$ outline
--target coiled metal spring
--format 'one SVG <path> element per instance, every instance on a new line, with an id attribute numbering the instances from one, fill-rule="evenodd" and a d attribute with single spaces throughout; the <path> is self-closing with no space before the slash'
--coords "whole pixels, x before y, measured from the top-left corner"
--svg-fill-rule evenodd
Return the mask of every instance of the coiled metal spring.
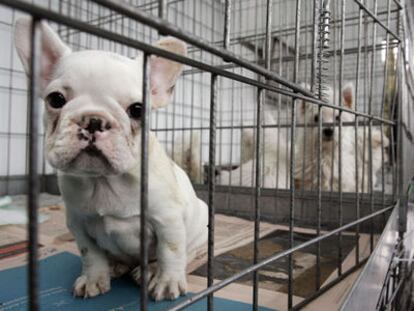
<path id="1" fill-rule="evenodd" d="M 329 7 L 330 0 L 323 0 L 319 15 L 319 25 L 318 29 L 319 35 L 319 39 L 317 59 L 318 65 L 316 77 L 316 86 L 317 96 L 322 100 L 327 100 L 328 98 L 327 89 L 328 91 L 327 80 L 328 62 L 329 50 L 328 52 L 329 44 L 330 25 L 331 19 L 331 13 Z"/>

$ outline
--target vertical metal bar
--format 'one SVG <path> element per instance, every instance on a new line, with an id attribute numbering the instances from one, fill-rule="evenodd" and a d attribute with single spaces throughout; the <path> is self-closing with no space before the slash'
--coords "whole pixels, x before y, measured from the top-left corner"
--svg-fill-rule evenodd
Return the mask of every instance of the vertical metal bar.
<path id="1" fill-rule="evenodd" d="M 266 24 L 265 45 L 265 65 L 267 70 L 270 70 L 271 58 L 271 51 L 272 33 L 271 35 L 272 27 L 272 0 L 267 0 L 266 7 Z"/>
<path id="2" fill-rule="evenodd" d="M 141 40 L 146 40 L 146 38 L 151 37 L 151 30 L 149 27 L 145 27 L 145 25 L 142 25 Z M 155 128 L 158 128 L 160 119 L 161 111 L 157 110 L 156 109 L 152 115 L 156 114 L 155 115 Z M 162 3 L 160 3 L 164 1 L 162 0 L 158 0 L 158 15 L 160 16 L 164 14 L 163 9 L 164 8 Z M 138 27 L 139 27 L 138 23 L 134 22 L 134 26 L 135 26 L 133 30 L 134 32 L 138 33 Z M 139 0 L 135 0 L 134 6 L 139 6 L 140 3 Z M 168 143 L 168 131 L 163 137 Z M 160 36 L 163 34 L 159 32 L 158 31 L 158 35 Z M 174 138 L 174 131 L 172 134 L 173 140 Z M 173 111 L 175 107 L 175 105 L 174 104 L 173 107 Z M 175 150 L 171 152 L 173 155 Z M 148 33 L 147 35 L 146 31 L 147 29 Z M 174 120 L 173 123 L 174 125 Z"/>
<path id="3" fill-rule="evenodd" d="M 397 120 L 397 126 L 390 126 L 391 138 L 391 163 L 393 164 L 392 169 L 392 179 L 393 183 L 392 192 L 392 198 L 395 202 L 397 195 L 398 189 L 398 170 L 397 155 L 398 151 L 397 148 L 393 148 L 396 144 L 398 148 L 398 117 L 396 109 L 397 109 L 398 102 L 397 102 L 399 86 L 397 78 L 394 78 L 394 91 L 393 98 L 391 103 L 391 107 L 390 120 Z M 397 72 L 396 70 L 395 75 L 397 77 Z M 397 60 L 396 61 L 397 64 Z"/>
<path id="4" fill-rule="evenodd" d="M 334 78 L 332 83 L 333 93 L 333 97 L 334 101 L 336 100 L 337 92 L 336 82 L 337 80 L 337 53 L 333 53 L 333 76 Z M 331 148 L 331 166 L 330 170 L 331 174 L 331 180 L 329 181 L 330 185 L 330 187 L 329 191 L 332 193 L 334 189 L 333 184 L 334 186 L 334 169 L 335 157 L 337 150 L 337 148 Z M 337 28 L 336 24 L 334 24 L 332 38 L 333 36 L 333 50 L 337 52 Z M 336 1 L 333 1 L 332 6 L 332 7 L 333 14 L 335 18 L 336 20 L 337 12 L 337 7 L 339 6 Z M 331 4 L 330 1 L 324 1 L 325 5 L 330 4 Z M 335 115 L 335 111 L 333 110 L 332 109 L 332 113 L 333 117 Z"/>
<path id="5" fill-rule="evenodd" d="M 277 140 L 278 144 L 277 153 L 277 169 L 276 167 L 277 175 L 276 173 L 277 178 L 277 182 L 276 184 L 278 188 L 281 185 L 283 185 L 283 188 L 287 188 L 286 175 L 283 180 L 279 178 L 280 166 L 280 152 L 281 130 L 280 126 L 281 122 L 281 94 L 278 94 L 277 97 Z M 283 51 L 282 44 L 282 39 L 281 41 L 282 36 L 280 36 L 280 40 L 278 40 L 278 65 L 277 63 L 278 69 L 278 74 L 281 75 L 283 67 L 282 66 Z M 281 4 L 279 4 L 279 24 L 282 28 L 282 16 L 283 16 Z M 275 200 L 275 208 L 279 207 L 278 206 L 278 200 Z M 286 139 L 286 144 L 287 146 L 288 135 L 285 135 Z M 286 163 L 282 163 L 283 166 Z M 286 129 L 286 133 L 288 132 Z"/>
<path id="6" fill-rule="evenodd" d="M 149 55 L 145 53 L 143 59 L 143 83 L 142 87 L 143 97 L 143 116 L 141 120 L 141 171 L 140 200 L 141 211 L 140 220 L 140 257 L 141 279 L 141 286 L 140 291 L 141 295 L 140 300 L 140 310 L 144 311 L 148 309 L 148 250 L 147 214 L 148 212 L 148 148 L 150 121 L 149 114 L 150 116 L 150 100 L 149 80 L 150 70 L 148 61 Z"/>
<path id="7" fill-rule="evenodd" d="M 342 203 L 343 199 L 342 188 L 342 128 L 342 112 L 340 109 L 339 114 L 339 131 L 338 154 L 338 186 L 339 196 L 338 219 L 339 223 L 338 226 L 341 227 L 343 223 L 343 207 Z M 345 0 L 342 0 L 341 11 L 341 16 L 340 47 L 340 66 L 339 70 L 340 74 L 339 83 L 338 99 L 339 106 L 342 106 L 342 90 L 343 86 L 344 64 L 344 45 L 345 41 L 344 37 L 345 27 L 345 15 L 346 11 L 345 4 Z M 340 276 L 342 273 L 342 232 L 338 232 L 338 275 Z"/>
<path id="8" fill-rule="evenodd" d="M 215 224 L 214 220 L 215 210 L 214 202 L 215 190 L 215 153 L 216 131 L 216 112 L 217 90 L 217 74 L 211 74 L 210 95 L 210 117 L 209 150 L 209 159 L 208 182 L 208 204 L 209 208 L 208 239 L 208 251 L 207 274 L 208 274 L 207 281 L 208 288 L 213 284 L 214 276 L 213 262 L 214 254 L 214 234 Z M 213 293 L 208 295 L 208 310 L 214 310 Z"/>
<path id="9" fill-rule="evenodd" d="M 368 171 L 368 177 L 370 201 L 370 213 L 372 214 L 374 211 L 373 181 L 373 175 L 372 160 L 372 120 L 370 117 L 368 125 L 368 154 L 369 158 Z M 374 84 L 375 53 L 376 33 L 376 21 L 373 25 L 372 42 L 372 55 L 371 60 L 370 89 L 368 105 L 368 114 L 372 115 L 373 90 Z M 374 249 L 374 223 L 372 218 L 370 221 L 370 252 L 372 253 Z M 374 0 L 374 14 L 377 15 L 377 0 Z"/>
<path id="10" fill-rule="evenodd" d="M 255 0 L 255 4 L 254 25 L 254 57 L 257 62 L 261 61 L 263 56 L 259 54 L 259 48 L 261 43 L 259 40 L 258 35 L 257 37 L 259 26 L 259 17 L 258 13 L 259 1 Z M 251 164 L 251 169 L 249 179 L 250 177 L 251 183 L 249 186 L 254 187 L 255 175 L 254 177 L 255 169 L 255 164 L 256 160 L 254 157 L 253 160 Z M 256 114 L 256 110 L 253 110 L 253 120 L 257 117 Z M 254 198 L 251 203 L 254 204 Z M 259 75 L 257 79 L 260 79 Z"/>
<path id="11" fill-rule="evenodd" d="M 367 110 L 368 96 L 369 95 L 368 88 L 368 80 L 369 70 L 368 66 L 369 58 L 368 45 L 369 29 L 369 25 L 368 14 L 363 14 L 364 19 L 363 24 L 364 22 L 364 62 L 363 60 L 364 65 L 363 74 L 364 72 L 363 87 L 363 104 L 362 111 L 367 114 Z M 368 189 L 366 189 L 365 185 L 367 182 L 367 175 L 366 171 L 367 169 L 365 163 L 367 149 L 366 144 L 367 132 L 366 119 L 364 119 L 362 133 L 362 156 L 363 162 L 362 160 L 361 181 L 361 193 L 367 193 Z"/>
<path id="12" fill-rule="evenodd" d="M 387 82 L 388 72 L 389 45 L 389 34 L 387 31 L 386 34 L 385 59 L 384 66 L 384 79 L 380 114 L 381 118 L 384 118 L 385 101 L 388 88 Z M 382 121 L 380 126 L 381 140 L 381 175 L 382 197 L 382 205 L 385 206 L 385 169 L 384 146 L 384 129 Z M 389 0 L 387 2 L 387 27 L 391 26 L 390 25 L 390 17 L 391 1 Z"/>
<path id="13" fill-rule="evenodd" d="M 321 169 L 322 140 L 322 121 L 321 106 L 318 104 L 318 149 L 317 154 L 318 160 L 317 167 L 317 194 L 318 198 L 317 207 L 317 236 L 320 236 L 321 230 L 322 202 Z M 314 22 L 313 37 L 312 72 L 312 78 L 311 85 L 312 91 L 319 90 L 317 98 L 322 99 L 322 89 L 321 80 L 319 80 L 319 85 L 316 87 L 317 63 L 316 53 L 318 38 L 318 0 L 314 0 L 314 14 L 313 18 Z M 321 244 L 319 241 L 317 244 L 316 256 L 316 276 L 315 280 L 316 290 L 319 290 L 321 285 L 321 269 L 320 265 L 321 249 Z M 319 41 L 319 67 L 319 74 L 322 74 L 322 65 L 323 57 L 322 53 L 324 48 L 324 36 L 320 36 Z M 323 15 L 323 6 L 321 2 L 319 15 Z M 324 16 L 320 16 L 321 20 L 319 27 L 323 27 L 322 23 Z M 304 180 L 304 172 L 301 179 Z M 302 155 L 304 160 L 306 155 Z M 303 162 L 303 167 L 305 167 L 305 162 Z M 306 131 L 306 127 L 302 130 Z"/>
<path id="14" fill-rule="evenodd" d="M 317 143 L 318 148 L 317 153 L 318 157 L 317 166 L 318 164 L 317 173 L 317 194 L 318 198 L 317 209 L 317 236 L 320 236 L 321 232 L 322 203 L 322 171 L 321 167 L 322 167 L 321 163 L 322 149 L 322 131 L 323 115 L 321 112 L 322 106 L 318 104 L 318 145 Z M 316 275 L 316 289 L 319 290 L 321 285 L 321 267 L 320 269 L 321 244 L 319 241 L 317 244 L 317 255 L 316 262 L 317 260 Z"/>
<path id="15" fill-rule="evenodd" d="M 404 183 L 404 153 L 403 138 L 404 132 L 403 128 L 404 124 L 403 97 L 403 70 L 400 69 L 405 66 L 401 48 L 402 43 L 400 41 L 398 44 L 398 59 L 396 60 L 398 71 L 397 77 L 398 77 L 398 122 L 398 138 L 397 142 L 398 146 L 397 155 L 397 161 L 399 162 L 398 171 L 398 194 L 400 202 L 399 207 L 399 221 L 398 225 L 399 237 L 402 239 L 407 229 L 407 197 L 405 193 L 406 189 Z M 403 12 L 399 10 L 397 19 L 398 35 L 400 35 L 401 31 L 401 21 L 403 20 L 402 16 Z"/>
<path id="16" fill-rule="evenodd" d="M 28 229 L 28 238 L 29 242 L 28 251 L 28 275 L 29 309 L 33 311 L 39 309 L 38 292 L 38 227 L 39 189 L 38 163 L 39 153 L 39 123 L 40 105 L 39 101 L 40 93 L 40 86 L 39 79 L 40 75 L 41 45 L 41 21 L 33 17 L 31 27 L 31 40 L 29 84 L 29 100 L 28 104 L 29 114 L 29 165 L 28 190 L 27 211 L 29 220 Z"/>
<path id="17" fill-rule="evenodd" d="M 265 43 L 265 49 L 264 53 L 265 61 L 265 68 L 269 71 L 271 67 L 272 49 L 272 44 L 273 40 L 272 35 L 272 0 L 267 0 L 266 3 L 266 20 Z M 266 148 L 265 144 L 263 142 L 262 162 L 262 166 L 266 165 L 265 164 L 265 152 L 264 148 Z M 266 90 L 263 91 L 263 95 L 266 99 L 267 94 Z M 263 140 L 265 136 L 265 131 L 259 131 L 263 134 Z M 263 185 L 265 177 L 263 173 L 262 179 Z M 259 119 L 256 119 L 260 121 L 259 116 L 255 116 Z M 277 189 L 277 185 L 276 183 L 276 187 Z"/>
<path id="18" fill-rule="evenodd" d="M 288 27 L 290 20 L 288 22 L 289 16 L 288 18 L 288 14 L 283 14 L 290 11 L 290 6 L 288 6 L 288 2 L 284 1 L 284 12 L 282 12 L 283 22 L 284 27 Z M 285 150 L 286 154 L 289 154 L 289 145 L 291 137 L 288 136 L 290 135 L 286 135 L 285 140 L 286 144 L 285 145 Z M 288 57 L 290 53 L 289 48 L 287 44 L 283 45 L 283 44 L 282 40 L 280 40 L 282 47 L 282 55 L 283 53 L 283 47 L 285 50 L 284 54 Z M 290 72 L 289 69 L 289 63 L 291 62 L 283 62 L 283 59 L 282 61 L 282 68 L 281 72 L 283 75 L 283 64 L 285 64 L 286 76 L 288 76 Z M 289 183 L 290 173 L 289 171 L 289 175 L 287 172 L 285 177 L 286 187 Z M 285 120 L 289 120 L 289 109 L 285 109 Z M 285 163 L 286 167 L 290 167 L 289 157 L 285 157 Z M 291 115 L 293 111 L 290 111 Z M 288 38 L 288 36 L 285 37 Z"/>
<path id="19" fill-rule="evenodd" d="M 230 131 L 230 142 L 229 161 L 229 167 L 231 168 L 233 164 L 233 147 L 234 117 L 234 104 L 235 82 L 233 79 L 231 82 L 230 103 L 231 101 L 230 114 L 230 124 L 231 128 Z M 231 206 L 231 200 L 232 196 L 231 195 L 231 186 L 233 185 L 232 178 L 233 170 L 229 170 L 228 197 L 228 206 Z"/>
<path id="20" fill-rule="evenodd" d="M 167 5 L 166 0 L 158 0 L 158 17 L 164 19 L 167 17 Z"/>
<path id="21" fill-rule="evenodd" d="M 243 94 L 244 90 L 246 89 L 242 86 L 241 85 L 240 92 L 240 96 L 241 96 L 239 105 L 240 109 L 240 120 L 242 125 L 243 125 L 244 113 L 244 106 L 245 100 Z M 239 21 L 239 25 L 238 26 L 240 30 L 243 28 L 244 24 L 243 16 L 243 12 L 242 8 L 243 4 L 240 0 L 239 5 L 240 5 L 239 14 L 239 18 L 238 16 Z M 239 185 L 242 185 L 243 175 L 243 171 L 241 168 L 239 171 Z M 239 55 L 242 55 L 242 51 L 243 49 L 242 45 L 238 45 L 240 46 L 239 53 Z M 240 142 L 241 142 L 242 142 L 242 129 L 240 129 Z M 244 71 L 242 67 L 240 69 L 240 74 L 244 75 Z M 242 149 L 242 147 L 241 143 L 240 143 L 240 153 Z M 234 124 L 231 125 L 234 126 Z"/>
<path id="22" fill-rule="evenodd" d="M 302 140 L 299 144 L 303 144 L 302 153 L 300 157 L 301 160 L 299 164 L 301 167 L 301 175 L 300 180 L 304 181 L 305 179 L 306 159 L 307 161 L 306 151 L 308 147 L 307 136 L 308 122 L 307 109 L 304 109 L 304 113 L 303 117 L 304 123 L 303 128 L 300 129 L 303 134 Z M 314 31 L 317 31 L 318 24 L 316 19 L 317 17 L 317 12 L 315 12 L 315 0 L 314 0 L 313 21 L 314 19 L 313 30 L 312 54 L 311 75 L 310 89 L 313 93 L 314 89 L 314 81 L 315 79 L 313 75 L 317 65 L 312 62 L 316 61 L 316 52 L 317 46 L 315 41 L 317 38 Z M 303 214 L 304 210 L 304 205 L 305 201 L 301 199 L 300 214 Z M 301 184 L 301 196 L 304 196 L 305 187 L 305 183 L 303 182 Z M 305 78 L 303 81 L 306 82 L 307 72 L 307 61 L 305 61 L 306 66 L 303 74 Z M 305 33 L 306 38 L 305 39 L 304 45 L 307 49 L 308 30 Z M 305 7 L 304 11 L 307 12 L 307 8 L 306 5 L 310 2 L 305 0 Z M 293 177 L 296 178 L 296 176 Z"/>
<path id="23" fill-rule="evenodd" d="M 228 49 L 230 44 L 230 40 L 231 22 L 231 12 L 232 0 L 225 0 L 225 7 L 224 26 L 224 30 L 223 47 L 226 49 Z"/>
<path id="24" fill-rule="evenodd" d="M 195 74 L 191 74 L 191 97 L 190 118 L 190 132 L 189 147 L 189 151 L 191 154 L 194 147 L 193 146 L 193 138 L 194 132 L 193 134 L 194 120 L 194 105 L 196 101 L 195 98 Z M 201 6 L 201 2 L 198 2 L 195 1 L 191 4 L 193 5 L 193 9 L 192 16 L 193 14 L 192 32 L 195 36 L 196 34 L 196 4 L 199 3 Z M 185 144 L 184 141 L 184 137 L 186 133 L 184 130 L 182 133 L 183 141 L 183 145 L 182 143 L 183 149 Z M 184 149 L 182 153 L 184 155 L 186 151 Z M 190 171 L 194 171 L 194 167 L 192 167 Z M 194 176 L 190 176 L 191 179 Z M 185 118 L 184 114 L 182 117 Z M 192 162 L 190 165 L 193 166 Z"/>
<path id="25" fill-rule="evenodd" d="M 355 203 L 356 209 L 356 218 L 359 219 L 360 217 L 360 206 L 359 191 L 361 187 L 359 187 L 360 183 L 359 174 L 359 166 L 364 164 L 359 161 L 359 152 L 358 134 L 359 120 L 358 116 L 355 116 L 354 133 L 355 131 L 355 167 L 356 185 L 355 189 L 356 195 L 356 199 Z M 362 9 L 359 9 L 358 24 L 358 48 L 356 73 L 355 94 L 355 100 L 354 107 L 355 111 L 359 111 L 358 110 L 359 82 L 360 74 L 361 46 L 362 24 Z M 359 223 L 356 227 L 356 232 L 355 239 L 356 245 L 355 260 L 356 264 L 359 264 L 360 248 L 359 249 L 360 227 Z"/>
<path id="26" fill-rule="evenodd" d="M 176 152 L 175 136 L 176 132 L 176 122 L 177 110 L 177 106 L 178 105 L 174 104 L 172 106 L 173 113 L 172 111 L 172 128 L 173 126 L 172 133 L 172 139 L 171 144 L 172 142 L 171 151 L 173 161 L 180 161 L 180 163 L 183 163 L 183 158 L 179 159 L 175 158 Z M 174 21 L 175 25 L 178 25 L 178 6 L 176 3 L 174 10 Z M 159 0 L 159 15 L 162 15 L 161 8 L 162 5 L 165 5 L 162 0 Z M 184 132 L 180 130 L 179 135 L 180 137 L 181 135 L 182 143 L 182 147 L 184 144 Z M 177 89 L 174 93 L 174 95 L 175 103 L 178 102 L 178 91 Z M 158 128 L 158 110 L 156 113 L 156 128 Z M 183 155 L 182 151 L 181 153 L 181 157 Z M 168 142 L 168 137 L 167 139 L 167 144 Z M 169 11 L 172 12 L 172 10 Z"/>
<path id="27" fill-rule="evenodd" d="M 259 247 L 260 225 L 260 211 L 261 169 L 261 143 L 260 141 L 262 129 L 261 125 L 262 121 L 262 113 L 263 93 L 263 89 L 258 88 L 257 93 L 257 102 L 256 125 L 256 147 L 255 154 L 256 158 L 255 177 L 255 200 L 254 206 L 255 210 L 254 225 L 254 250 L 253 263 L 256 264 L 259 258 Z M 253 274 L 253 310 L 258 310 L 258 284 L 259 280 L 258 269 Z"/>
<path id="28" fill-rule="evenodd" d="M 190 8 L 191 2 L 187 2 L 183 1 L 182 3 L 181 1 L 181 10 L 177 10 L 177 15 L 180 11 L 182 15 L 181 18 L 177 17 L 180 19 L 182 28 L 186 27 L 190 27 L 186 25 L 186 19 L 182 16 L 184 16 L 185 12 L 190 11 Z M 182 94 L 182 98 L 181 113 L 181 128 L 183 129 L 186 127 L 185 118 L 186 108 L 184 104 L 185 103 L 187 94 L 183 91 Z M 184 136 L 186 132 L 184 130 L 180 130 L 181 136 L 181 150 L 179 153 L 179 155 L 183 156 L 185 152 Z M 180 160 L 184 160 L 183 158 Z"/>
<path id="29" fill-rule="evenodd" d="M 202 177 L 202 130 L 198 131 L 199 139 L 198 141 L 199 145 L 193 146 L 193 136 L 191 138 L 191 148 L 194 148 L 194 150 L 199 149 L 197 152 L 199 152 L 199 165 L 195 175 L 195 179 L 194 183 L 203 183 L 201 179 Z M 203 106 L 204 99 L 200 99 L 198 108 L 199 110 L 198 118 L 200 127 L 202 127 L 203 110 Z M 204 79 L 204 73 L 200 73 L 198 76 L 198 84 L 201 92 L 203 92 L 204 87 L 203 83 Z M 203 13 L 203 5 L 207 6 L 207 4 L 200 2 L 199 6 L 198 15 L 200 19 L 202 19 Z M 201 22 L 199 29 L 199 36 L 201 37 L 204 32 L 203 27 L 204 26 Z M 204 52 L 201 48 L 199 58 L 205 60 Z M 208 28 L 204 31 L 212 31 L 211 27 L 205 27 Z M 194 172 L 194 168 L 192 164 L 192 169 Z M 193 131 L 192 134 L 193 135 Z"/>
<path id="30" fill-rule="evenodd" d="M 289 227 L 289 246 L 291 249 L 294 245 L 294 235 L 293 228 L 294 230 L 295 190 L 295 185 L 293 176 L 295 172 L 295 154 L 296 132 L 296 99 L 292 99 L 291 124 L 291 139 L 290 143 L 291 147 L 290 154 L 291 161 L 290 166 L 290 204 Z M 295 35 L 295 52 L 294 65 L 293 82 L 296 83 L 298 82 L 299 51 L 300 43 L 299 44 L 300 36 L 300 30 L 301 8 L 301 0 L 296 0 L 296 12 Z M 293 305 L 293 257 L 291 253 L 288 257 L 288 309 L 292 309 Z"/>
<path id="31" fill-rule="evenodd" d="M 6 178 L 5 193 L 10 193 L 11 162 L 12 160 L 11 152 L 12 130 L 12 96 L 13 90 L 12 92 L 13 84 L 13 70 L 10 70 L 8 80 L 9 78 L 9 83 L 7 100 L 8 104 L 7 107 L 8 111 L 7 116 L 7 132 L 6 145 L 5 149 L 6 149 L 5 155 L 6 159 L 4 161 L 6 164 Z M 14 64 L 14 50 L 15 48 L 13 43 L 11 41 L 10 46 L 10 53 L 9 64 Z M 11 14 L 12 14 L 11 19 L 12 24 L 14 25 L 16 13 L 14 9 Z"/>

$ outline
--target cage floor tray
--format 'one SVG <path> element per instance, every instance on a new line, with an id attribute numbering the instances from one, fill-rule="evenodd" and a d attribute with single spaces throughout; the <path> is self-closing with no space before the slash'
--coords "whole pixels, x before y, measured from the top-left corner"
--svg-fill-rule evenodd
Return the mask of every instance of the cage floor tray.
<path id="1" fill-rule="evenodd" d="M 66 287 L 59 285 L 52 287 L 48 282 L 46 289 L 59 288 L 49 293 L 42 290 L 43 295 L 60 297 L 59 289 L 66 288 L 67 296 L 74 280 L 79 273 L 78 249 L 65 224 L 65 210 L 60 197 L 42 193 L 40 197 L 40 210 L 49 216 L 48 220 L 39 225 L 39 254 L 42 261 L 41 268 L 53 258 L 67 257 L 77 268 L 67 274 Z M 254 222 L 236 217 L 217 214 L 215 218 L 215 279 L 219 281 L 244 268 L 251 262 Z M 4 304 L 16 299 L 19 303 L 10 310 L 25 310 L 27 305 L 25 282 L 17 279 L 17 275 L 25 277 L 25 269 L 27 250 L 27 233 L 25 225 L 0 226 L 0 271 L 0 304 L 0 310 L 9 310 Z M 259 306 L 281 310 L 287 309 L 286 278 L 286 262 L 282 260 L 260 270 L 259 297 Z M 311 248 L 295 254 L 294 276 L 295 284 L 293 300 L 296 305 L 313 291 L 307 284 L 314 284 L 314 281 L 309 282 L 309 278 L 315 275 L 315 250 Z M 260 222 L 260 253 L 264 258 L 287 247 L 288 226 Z M 252 298 L 251 281 L 243 279 L 224 288 L 216 293 L 217 305 L 232 307 L 231 303 L 241 303 L 239 310 L 250 305 Z M 206 288 L 205 264 L 207 260 L 207 247 L 203 247 L 193 262 L 188 265 L 188 283 L 190 292 L 198 292 Z M 331 246 L 335 244 L 335 240 L 328 243 L 322 243 L 324 265 L 322 280 L 326 283 L 336 275 L 336 252 Z M 115 290 L 107 295 L 116 295 L 118 283 L 121 288 L 127 288 L 121 296 L 131 293 L 131 300 L 121 300 L 134 303 L 131 308 L 136 309 L 138 301 L 139 292 L 138 287 L 129 280 L 123 279 L 114 282 Z M 352 264 L 356 254 L 353 248 L 354 233 L 344 233 L 344 259 L 342 266 L 345 272 Z M 300 243 L 315 236 L 315 229 L 295 227 L 295 242 Z M 369 236 L 361 233 L 359 242 L 361 259 L 369 254 Z M 15 204 L 25 205 L 25 196 L 16 196 L 12 198 Z M 9 286 L 12 280 L 14 296 L 3 290 L 2 286 Z M 341 298 L 352 283 L 348 283 L 344 288 L 336 292 Z M 64 309 L 65 305 L 54 300 L 55 309 Z M 167 308 L 163 305 L 154 304 L 154 310 L 162 310 Z M 102 305 L 106 305 L 105 294 L 102 299 Z M 201 310 L 205 310 L 205 304 L 200 302 Z M 119 310 L 112 306 L 109 310 Z M 329 306 L 336 302 L 329 301 Z M 58 255 L 63 252 L 68 252 L 63 255 Z M 52 270 L 48 268 L 48 275 Z"/>
<path id="2" fill-rule="evenodd" d="M 74 280 L 81 270 L 81 263 L 79 257 L 69 253 L 65 252 L 47 258 L 40 261 L 40 279 L 39 290 L 41 310 L 103 310 L 103 306 L 107 310 L 136 310 L 139 305 L 139 289 L 130 278 L 126 277 L 118 279 L 112 281 L 112 288 L 109 293 L 90 299 L 81 299 L 73 297 L 71 290 Z M 23 266 L 0 271 L 0 310 L 27 310 L 28 303 L 27 292 L 27 270 L 26 266 Z M 214 300 L 216 310 L 251 310 L 251 305 L 232 300 L 215 297 Z M 174 305 L 177 301 L 158 302 L 156 303 L 151 301 L 149 305 L 149 310 L 165 310 Z M 206 300 L 204 299 L 188 308 L 188 310 L 206 310 Z M 264 308 L 260 308 L 260 310 L 266 311 L 271 309 Z M 62 273 L 62 267 L 65 267 L 65 273 Z M 187 298 L 183 297 L 180 300 Z"/>

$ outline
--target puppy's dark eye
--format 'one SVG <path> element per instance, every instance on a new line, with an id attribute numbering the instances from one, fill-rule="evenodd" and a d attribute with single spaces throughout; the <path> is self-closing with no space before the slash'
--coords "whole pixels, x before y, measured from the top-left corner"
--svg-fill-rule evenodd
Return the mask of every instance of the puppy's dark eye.
<path id="1" fill-rule="evenodd" d="M 315 115 L 314 117 L 314 121 L 316 124 L 319 120 L 319 119 L 318 115 Z"/>
<path id="2" fill-rule="evenodd" d="M 66 103 L 67 102 L 63 94 L 59 92 L 52 92 L 46 97 L 46 101 L 51 107 L 55 109 L 59 109 L 63 107 Z"/>
<path id="3" fill-rule="evenodd" d="M 140 119 L 142 114 L 143 109 L 142 104 L 142 103 L 137 102 L 139 103 L 134 103 L 129 106 L 127 110 L 127 112 L 130 118 L 135 119 Z"/>

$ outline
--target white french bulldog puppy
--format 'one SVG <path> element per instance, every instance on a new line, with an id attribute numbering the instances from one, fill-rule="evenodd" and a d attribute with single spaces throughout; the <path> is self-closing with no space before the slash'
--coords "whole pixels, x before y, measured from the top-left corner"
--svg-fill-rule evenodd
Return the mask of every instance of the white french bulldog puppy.
<path id="1" fill-rule="evenodd" d="M 142 106 L 143 53 L 132 59 L 110 52 L 92 50 L 72 52 L 46 23 L 41 22 L 41 93 L 45 103 L 44 121 L 46 136 L 45 153 L 50 164 L 58 170 L 58 180 L 67 211 L 67 223 L 76 240 L 81 253 L 83 266 L 81 274 L 74 283 L 74 296 L 91 297 L 110 291 L 111 272 L 120 272 L 118 267 L 126 267 L 139 281 L 140 237 L 140 147 L 141 141 L 140 122 Z M 174 299 L 186 292 L 186 265 L 194 257 L 196 249 L 207 241 L 207 205 L 198 199 L 187 176 L 166 154 L 153 133 L 149 133 L 149 163 L 148 196 L 149 203 L 148 220 L 150 247 L 150 259 L 156 259 L 155 270 L 150 278 L 149 287 L 151 295 L 155 300 Z M 151 105 L 154 109 L 168 105 L 177 79 L 182 69 L 182 65 L 152 55 L 150 62 Z M 17 20 L 15 32 L 15 44 L 25 70 L 29 73 L 31 20 L 27 17 Z M 158 47 L 180 54 L 186 54 L 186 44 L 168 36 L 157 43 Z"/>

